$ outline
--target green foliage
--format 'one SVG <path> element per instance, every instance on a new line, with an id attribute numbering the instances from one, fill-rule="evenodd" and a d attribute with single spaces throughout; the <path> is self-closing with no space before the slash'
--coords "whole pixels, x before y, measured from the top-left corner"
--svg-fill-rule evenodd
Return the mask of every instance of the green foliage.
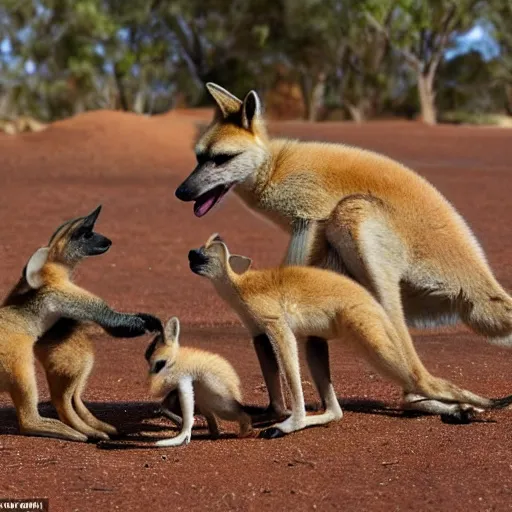
<path id="1" fill-rule="evenodd" d="M 351 2 L 335 0 L 1 0 L 0 5 L 0 32 L 10 43 L 11 51 L 0 60 L 0 117 L 27 113 L 50 121 L 92 108 L 119 108 L 152 114 L 169 109 L 177 101 L 193 105 L 209 103 L 204 90 L 204 82 L 216 81 L 240 95 L 255 87 L 265 94 L 284 78 L 301 88 L 307 118 L 316 119 L 331 108 L 342 108 L 355 119 L 364 119 L 386 114 L 389 110 L 410 112 L 426 101 L 436 102 L 438 109 L 512 110 L 512 0 L 362 0 Z M 501 49 L 500 57 L 489 64 L 473 56 L 443 64 L 443 55 L 456 36 L 474 25 L 477 20 L 489 20 Z"/>

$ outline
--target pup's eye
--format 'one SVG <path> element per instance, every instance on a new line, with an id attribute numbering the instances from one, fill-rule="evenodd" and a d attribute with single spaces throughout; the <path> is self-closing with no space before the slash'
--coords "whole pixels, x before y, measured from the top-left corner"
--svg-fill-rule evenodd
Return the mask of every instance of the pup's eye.
<path id="1" fill-rule="evenodd" d="M 82 235 L 84 239 L 88 239 L 92 238 L 93 234 L 91 231 L 87 231 L 89 232 L 86 232 Z"/>
<path id="2" fill-rule="evenodd" d="M 166 361 L 164 360 L 158 360 L 154 365 L 152 371 L 152 373 L 158 373 L 165 367 L 166 363 Z"/>
<path id="3" fill-rule="evenodd" d="M 218 154 L 214 156 L 213 155 L 212 159 L 215 165 L 218 166 L 225 164 L 236 156 L 238 155 L 234 154 Z"/>

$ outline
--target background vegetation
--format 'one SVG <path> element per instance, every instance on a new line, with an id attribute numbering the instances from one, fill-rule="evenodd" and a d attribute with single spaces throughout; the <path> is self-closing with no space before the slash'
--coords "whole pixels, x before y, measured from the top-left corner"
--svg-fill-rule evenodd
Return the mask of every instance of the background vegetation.
<path id="1" fill-rule="evenodd" d="M 206 105 L 204 82 L 214 81 L 241 95 L 253 87 L 264 95 L 269 115 L 313 120 L 347 118 L 358 120 L 389 116 L 420 117 L 431 125 L 439 119 L 454 121 L 493 118 L 493 114 L 512 115 L 512 0 L 120 0 L 0 0 L 0 118 L 12 119 L 25 114 L 49 121 L 91 109 L 112 108 L 151 114 L 182 106 Z M 487 35 L 487 46 L 471 47 L 471 40 L 463 36 L 471 31 Z"/>

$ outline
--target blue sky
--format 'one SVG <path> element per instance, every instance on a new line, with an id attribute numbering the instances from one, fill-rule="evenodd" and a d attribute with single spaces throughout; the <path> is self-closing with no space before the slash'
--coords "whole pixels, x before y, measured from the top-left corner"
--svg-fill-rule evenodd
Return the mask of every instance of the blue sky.
<path id="1" fill-rule="evenodd" d="M 0 53 L 5 54 L 7 54 L 11 52 L 11 45 L 9 39 L 4 39 L 0 44 Z"/>
<path id="2" fill-rule="evenodd" d="M 479 23 L 466 33 L 456 38 L 455 46 L 446 51 L 445 56 L 446 59 L 450 59 L 473 50 L 480 52 L 485 60 L 489 60 L 499 55 L 499 49 L 498 45 L 491 35 L 493 28 Z"/>

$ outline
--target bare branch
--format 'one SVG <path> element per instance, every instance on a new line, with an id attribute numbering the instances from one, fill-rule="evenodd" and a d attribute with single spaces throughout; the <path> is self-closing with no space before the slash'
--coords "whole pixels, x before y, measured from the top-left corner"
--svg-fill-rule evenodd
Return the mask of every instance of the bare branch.
<path id="1" fill-rule="evenodd" d="M 426 64 L 425 68 L 428 74 L 433 77 L 442 58 L 445 49 L 448 43 L 452 31 L 450 27 L 450 24 L 455 17 L 457 11 L 457 7 L 455 3 L 451 3 L 449 8 L 446 12 L 441 23 L 440 39 L 436 49 L 431 48 L 431 55 Z"/>
<path id="2" fill-rule="evenodd" d="M 419 72 L 423 69 L 423 64 L 416 55 L 409 51 L 396 45 L 392 40 L 389 33 L 389 29 L 387 29 L 380 24 L 370 13 L 366 12 L 365 11 L 365 15 L 369 23 L 377 30 L 384 35 L 389 44 L 394 48 L 404 57 L 406 61 L 415 71 Z"/>

